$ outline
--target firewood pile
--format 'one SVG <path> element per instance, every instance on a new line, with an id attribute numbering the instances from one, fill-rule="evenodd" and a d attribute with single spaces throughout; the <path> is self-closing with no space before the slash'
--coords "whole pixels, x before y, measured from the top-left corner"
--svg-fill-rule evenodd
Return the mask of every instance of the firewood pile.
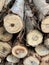
<path id="1" fill-rule="evenodd" d="M 49 0 L 0 0 L 0 65 L 49 65 Z"/>

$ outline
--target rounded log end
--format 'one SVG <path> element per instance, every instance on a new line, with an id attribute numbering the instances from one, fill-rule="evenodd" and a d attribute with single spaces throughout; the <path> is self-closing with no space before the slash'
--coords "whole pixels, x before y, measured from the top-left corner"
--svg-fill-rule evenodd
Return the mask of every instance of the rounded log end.
<path id="1" fill-rule="evenodd" d="M 0 42 L 0 57 L 6 57 L 11 51 L 11 47 L 8 43 L 2 42 Z"/>
<path id="2" fill-rule="evenodd" d="M 14 63 L 18 63 L 19 61 L 19 59 L 12 55 L 8 55 L 6 59 L 8 62 Z"/>
<path id="3" fill-rule="evenodd" d="M 24 58 L 28 53 L 28 51 L 25 47 L 21 46 L 15 46 L 14 48 L 13 46 L 12 53 L 13 55 L 18 58 Z"/>
<path id="4" fill-rule="evenodd" d="M 34 30 L 30 32 L 27 34 L 27 43 L 32 46 L 34 47 L 40 44 L 41 44 L 41 43 L 43 39 L 43 37 L 42 32 L 41 34 L 38 30 Z"/>
<path id="5" fill-rule="evenodd" d="M 11 14 L 7 14 L 9 15 L 5 16 L 4 21 L 4 26 L 6 30 L 7 31 L 12 34 L 20 32 L 23 28 L 23 22 L 19 16 L 17 15 Z"/>

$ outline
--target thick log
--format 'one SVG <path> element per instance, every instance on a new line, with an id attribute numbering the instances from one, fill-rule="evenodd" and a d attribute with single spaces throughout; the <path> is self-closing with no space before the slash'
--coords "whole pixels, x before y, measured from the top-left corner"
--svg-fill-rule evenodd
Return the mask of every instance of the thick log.
<path id="1" fill-rule="evenodd" d="M 36 57 L 31 56 L 27 57 L 25 60 L 24 58 L 23 64 L 26 65 L 39 65 L 40 62 Z"/>

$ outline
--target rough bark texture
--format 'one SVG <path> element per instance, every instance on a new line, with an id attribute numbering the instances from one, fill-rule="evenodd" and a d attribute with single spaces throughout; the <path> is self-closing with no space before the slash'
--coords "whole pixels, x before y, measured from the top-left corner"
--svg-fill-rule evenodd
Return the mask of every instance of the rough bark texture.
<path id="1" fill-rule="evenodd" d="M 11 9 L 10 10 L 14 13 L 21 17 L 23 20 L 24 14 L 24 0 L 15 0 L 15 2 Z"/>
<path id="2" fill-rule="evenodd" d="M 47 1 L 45 0 L 40 0 L 36 1 L 38 0 L 33 0 L 34 3 L 38 10 L 44 15 L 48 14 L 49 10 L 49 4 L 45 2 Z"/>

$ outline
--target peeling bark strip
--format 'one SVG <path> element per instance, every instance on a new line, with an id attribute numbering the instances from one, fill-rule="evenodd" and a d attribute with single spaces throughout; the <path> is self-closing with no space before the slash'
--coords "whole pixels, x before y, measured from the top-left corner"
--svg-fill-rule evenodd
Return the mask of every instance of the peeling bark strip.
<path id="1" fill-rule="evenodd" d="M 45 62 L 42 61 L 40 64 L 41 65 L 49 65 L 49 63 Z"/>
<path id="2" fill-rule="evenodd" d="M 44 15 L 48 14 L 49 10 L 49 4 L 45 2 L 47 1 L 45 0 L 40 0 L 36 1 L 38 0 L 33 0 L 34 3 L 38 10 Z"/>
<path id="3" fill-rule="evenodd" d="M 23 29 L 23 23 L 22 19 L 18 16 L 13 14 L 7 14 L 9 15 L 5 16 L 4 21 L 4 26 L 7 31 L 8 32 L 12 34 L 17 33 Z"/>
<path id="4" fill-rule="evenodd" d="M 26 19 L 25 17 L 26 21 L 25 24 L 26 22 L 26 28 L 28 34 L 31 30 L 33 30 L 36 25 L 36 22 L 34 18 L 33 19 L 33 14 L 29 6 L 29 5 L 26 4 L 25 7 L 25 13 Z"/>
<path id="5" fill-rule="evenodd" d="M 46 18 L 42 20 L 41 24 L 41 28 L 44 33 L 49 33 L 49 16 L 46 17 Z"/>
<path id="6" fill-rule="evenodd" d="M 24 0 L 16 0 L 14 4 L 10 10 L 14 13 L 21 17 L 23 20 L 24 12 Z"/>

